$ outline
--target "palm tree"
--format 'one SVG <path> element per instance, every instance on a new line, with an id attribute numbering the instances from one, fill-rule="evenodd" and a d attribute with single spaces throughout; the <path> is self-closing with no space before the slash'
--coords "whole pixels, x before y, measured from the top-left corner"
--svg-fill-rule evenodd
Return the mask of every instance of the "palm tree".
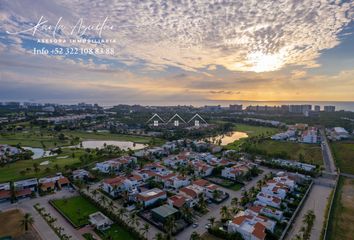
<path id="1" fill-rule="evenodd" d="M 101 195 L 99 198 L 100 201 L 104 206 L 106 202 L 106 199 L 104 195 Z"/>
<path id="2" fill-rule="evenodd" d="M 223 220 L 226 220 L 230 218 L 230 214 L 228 209 L 227 206 L 223 206 L 220 210 L 220 215 L 221 215 Z"/>
<path id="3" fill-rule="evenodd" d="M 94 197 L 95 199 L 98 193 L 98 190 L 96 189 L 91 192 L 91 193 Z"/>
<path id="4" fill-rule="evenodd" d="M 167 233 L 169 238 L 171 237 L 173 232 L 175 229 L 176 225 L 175 218 L 172 216 L 167 218 L 164 224 L 164 227 Z"/>
<path id="5" fill-rule="evenodd" d="M 125 216 L 126 210 L 123 206 L 122 208 L 119 208 L 118 211 L 119 215 L 124 216 L 125 218 L 126 214 Z"/>
<path id="6" fill-rule="evenodd" d="M 236 197 L 234 197 L 231 201 L 231 205 L 236 207 L 236 205 L 237 207 L 239 203 L 239 199 Z"/>
<path id="7" fill-rule="evenodd" d="M 21 226 L 24 227 L 25 231 L 28 231 L 29 227 L 30 224 L 31 226 L 34 222 L 34 219 L 32 217 L 30 213 L 26 213 L 24 216 L 24 217 L 21 221 Z"/>
<path id="8" fill-rule="evenodd" d="M 213 199 L 216 200 L 220 198 L 221 196 L 221 192 L 218 190 L 214 190 L 213 193 Z"/>
<path id="9" fill-rule="evenodd" d="M 186 220 L 190 222 L 193 220 L 193 215 L 191 210 L 192 209 L 186 206 L 183 206 L 180 210 L 182 217 Z"/>
<path id="10" fill-rule="evenodd" d="M 149 231 L 150 227 L 151 226 L 147 223 L 145 223 L 141 229 L 142 233 L 143 231 L 143 236 L 144 234 L 147 239 L 147 235 Z"/>
<path id="11" fill-rule="evenodd" d="M 213 227 L 216 219 L 215 217 L 212 217 L 208 219 L 211 225 L 211 227 Z"/>

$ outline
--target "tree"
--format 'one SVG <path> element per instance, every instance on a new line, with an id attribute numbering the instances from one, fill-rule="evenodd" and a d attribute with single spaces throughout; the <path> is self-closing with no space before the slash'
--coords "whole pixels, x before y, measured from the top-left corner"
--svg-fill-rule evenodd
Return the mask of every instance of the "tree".
<path id="1" fill-rule="evenodd" d="M 230 217 L 230 213 L 228 208 L 226 207 L 228 206 L 223 206 L 220 210 L 220 215 L 221 215 L 223 220 L 228 220 Z"/>
<path id="2" fill-rule="evenodd" d="M 216 200 L 220 198 L 221 196 L 221 192 L 218 190 L 214 190 L 213 193 L 213 199 Z"/>
<path id="3" fill-rule="evenodd" d="M 150 227 L 151 226 L 147 223 L 145 223 L 141 229 L 141 230 L 143 233 L 144 236 L 145 234 L 145 238 L 148 238 L 147 235 L 149 231 Z"/>
<path id="4" fill-rule="evenodd" d="M 216 219 L 215 217 L 212 217 L 208 219 L 211 225 L 211 227 L 213 227 Z"/>
<path id="5" fill-rule="evenodd" d="M 236 197 L 234 197 L 231 201 L 231 205 L 235 207 L 238 206 L 239 202 L 239 199 Z"/>
<path id="6" fill-rule="evenodd" d="M 156 233 L 156 234 L 154 238 L 156 240 L 165 240 L 165 239 L 164 235 L 160 232 Z"/>
<path id="7" fill-rule="evenodd" d="M 171 237 L 174 230 L 175 230 L 176 226 L 175 218 L 172 216 L 171 216 L 167 218 L 164 224 L 164 227 L 167 233 L 169 238 Z"/>
<path id="8" fill-rule="evenodd" d="M 190 239 L 191 240 L 200 240 L 201 238 L 201 236 L 195 231 L 191 234 Z"/>
<path id="9" fill-rule="evenodd" d="M 30 224 L 31 226 L 34 222 L 34 219 L 32 217 L 30 213 L 26 213 L 21 221 L 21 226 L 24 227 L 25 231 L 28 231 L 29 227 Z"/>

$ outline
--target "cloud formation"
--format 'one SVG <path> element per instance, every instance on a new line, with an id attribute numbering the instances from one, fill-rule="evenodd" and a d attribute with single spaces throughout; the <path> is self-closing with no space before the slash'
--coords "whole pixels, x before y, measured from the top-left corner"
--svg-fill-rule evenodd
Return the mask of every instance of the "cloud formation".
<path id="1" fill-rule="evenodd" d="M 218 65 L 233 71 L 247 71 L 260 72 L 277 70 L 289 65 L 302 65 L 308 67 L 317 67 L 316 61 L 321 51 L 334 47 L 339 44 L 338 33 L 353 19 L 353 1 L 292 0 L 268 1 L 251 0 L 247 1 L 237 0 L 216 0 L 212 1 L 198 0 L 181 0 L 167 1 L 163 0 L 149 1 L 131 1 L 119 0 L 115 1 L 97 0 L 86 1 L 84 5 L 81 0 L 39 1 L 34 2 L 14 0 L 1 2 L 1 16 L 4 30 L 15 31 L 36 22 L 42 15 L 54 24 L 59 17 L 63 17 L 63 22 L 74 24 L 81 18 L 90 22 L 102 21 L 106 16 L 114 27 L 115 31 L 104 31 L 104 37 L 117 39 L 117 43 L 112 44 L 118 51 L 115 57 L 128 64 L 144 61 L 151 69 L 161 70 L 168 66 L 172 66 L 191 71 Z"/>

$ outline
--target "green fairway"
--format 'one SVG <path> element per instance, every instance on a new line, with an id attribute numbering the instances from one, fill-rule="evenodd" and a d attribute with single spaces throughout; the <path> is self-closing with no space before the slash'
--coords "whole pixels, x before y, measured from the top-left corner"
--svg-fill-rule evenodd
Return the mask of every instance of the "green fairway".
<path id="1" fill-rule="evenodd" d="M 88 216 L 93 213 L 99 211 L 96 207 L 87 200 L 80 196 L 76 196 L 68 199 L 61 199 L 53 200 L 52 203 L 55 207 L 61 211 L 61 213 L 67 217 L 73 223 L 74 227 L 79 227 L 90 223 L 88 221 Z"/>
<path id="2" fill-rule="evenodd" d="M 152 143 L 152 137 L 140 136 L 134 135 L 114 134 L 103 132 L 68 131 L 68 130 L 59 132 L 51 131 L 36 128 L 26 131 L 11 133 L 4 133 L 0 134 L 0 144 L 4 144 L 15 145 L 19 144 L 22 146 L 46 148 L 44 149 L 53 148 L 59 146 L 66 146 L 75 145 L 79 143 L 79 141 L 86 140 L 105 140 L 128 141 L 146 144 Z M 155 145 L 162 144 L 163 140 L 155 137 L 154 142 Z M 59 135 L 61 133 L 65 135 L 65 140 L 60 140 Z"/>
<path id="3" fill-rule="evenodd" d="M 335 143 L 331 143 L 332 151 L 338 168 L 339 167 L 341 171 L 341 172 L 345 173 L 354 174 L 354 142 L 333 142 Z"/>
<path id="4" fill-rule="evenodd" d="M 234 131 L 246 132 L 249 136 L 249 137 L 258 136 L 269 136 L 274 135 L 274 134 L 279 132 L 280 130 L 277 128 L 261 126 L 257 126 L 244 124 L 236 124 Z"/>
<path id="5" fill-rule="evenodd" d="M 278 155 L 291 160 L 295 160 L 299 161 L 300 153 L 303 157 L 303 162 L 311 164 L 319 165 L 323 165 L 323 161 L 321 147 L 317 145 L 311 144 L 306 144 L 289 142 L 285 142 L 269 140 L 266 140 L 259 143 L 251 143 L 249 147 L 250 151 L 254 151 L 256 152 L 260 151 L 266 154 L 266 155 L 275 157 Z"/>
<path id="6" fill-rule="evenodd" d="M 353 239 L 354 233 L 354 207 L 353 203 L 354 195 L 354 179 L 344 178 L 346 177 L 340 177 L 332 208 L 331 214 L 329 217 L 328 235 L 327 240 L 334 240 L 338 239 L 345 240 L 349 240 Z"/>
<path id="7" fill-rule="evenodd" d="M 0 168 L 0 182 L 13 181 L 27 178 L 36 177 L 41 177 L 52 174 L 59 171 L 63 170 L 65 166 L 81 166 L 80 157 L 84 152 L 84 150 L 78 149 L 73 149 L 63 148 L 63 153 L 57 156 L 48 157 L 34 160 L 22 160 L 7 164 Z M 40 165 L 40 163 L 44 162 L 49 161 L 49 165 Z M 34 164 L 37 164 L 39 170 L 36 172 L 34 168 Z M 73 152 L 75 156 L 73 158 Z M 56 167 L 60 167 L 57 170 Z"/>
<path id="8" fill-rule="evenodd" d="M 97 233 L 102 237 L 102 239 L 121 240 L 132 240 L 134 239 L 129 232 L 119 226 L 115 224 L 114 223 L 108 230 L 101 232 L 101 231 Z"/>

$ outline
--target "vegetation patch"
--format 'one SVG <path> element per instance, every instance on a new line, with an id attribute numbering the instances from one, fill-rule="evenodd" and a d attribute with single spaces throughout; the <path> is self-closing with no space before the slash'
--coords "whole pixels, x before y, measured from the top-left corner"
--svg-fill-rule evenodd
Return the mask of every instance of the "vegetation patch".
<path id="1" fill-rule="evenodd" d="M 57 199 L 50 202 L 60 211 L 60 213 L 63 215 L 77 228 L 85 225 L 89 223 L 88 218 L 89 215 L 98 211 L 99 211 L 97 207 L 93 205 L 88 201 L 84 198 L 80 196 L 76 196 L 68 199 Z"/>
<path id="2" fill-rule="evenodd" d="M 346 178 L 340 176 L 332 207 L 332 210 L 329 217 L 329 223 L 327 235 L 327 239 L 334 240 L 336 239 L 347 240 L 353 239 L 354 233 L 354 225 L 351 223 L 354 223 L 354 207 L 353 203 L 354 195 L 354 179 Z"/>
<path id="3" fill-rule="evenodd" d="M 119 240 L 132 240 L 134 239 L 130 233 L 126 230 L 116 224 L 114 224 L 108 229 L 104 231 L 97 231 L 97 233 L 102 239 Z"/>
<path id="4" fill-rule="evenodd" d="M 354 142 L 333 142 L 335 143 L 331 143 L 332 150 L 337 166 L 340 168 L 341 172 L 345 173 L 354 174 Z"/>

